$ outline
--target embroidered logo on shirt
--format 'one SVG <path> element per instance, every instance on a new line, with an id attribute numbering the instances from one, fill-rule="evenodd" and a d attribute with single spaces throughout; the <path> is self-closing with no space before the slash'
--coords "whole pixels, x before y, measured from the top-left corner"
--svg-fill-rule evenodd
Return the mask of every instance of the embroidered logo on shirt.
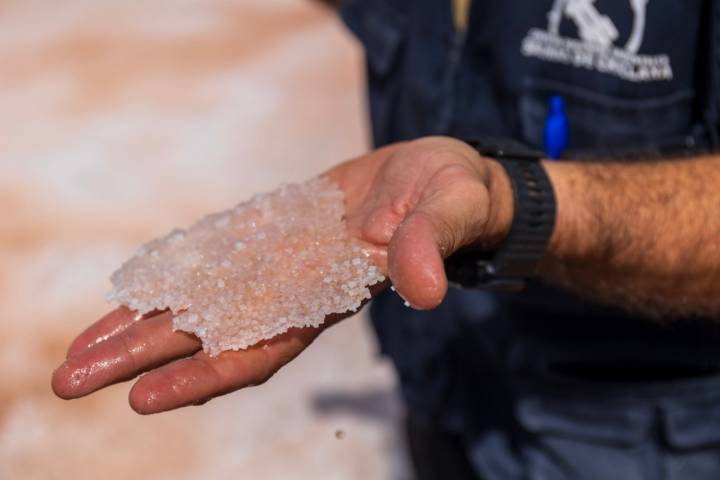
<path id="1" fill-rule="evenodd" d="M 547 30 L 536 28 L 531 30 L 522 42 L 522 54 L 525 56 L 614 75 L 629 81 L 638 82 L 663 81 L 672 80 L 673 73 L 669 56 L 665 54 L 655 55 L 639 54 L 644 38 L 648 0 L 628 0 L 634 17 L 632 31 L 628 39 L 622 42 L 617 27 L 610 17 L 601 13 L 595 6 L 596 0 L 555 0 L 551 10 L 548 14 Z M 575 23 L 579 38 L 562 37 L 560 33 L 560 25 L 566 19 Z"/>

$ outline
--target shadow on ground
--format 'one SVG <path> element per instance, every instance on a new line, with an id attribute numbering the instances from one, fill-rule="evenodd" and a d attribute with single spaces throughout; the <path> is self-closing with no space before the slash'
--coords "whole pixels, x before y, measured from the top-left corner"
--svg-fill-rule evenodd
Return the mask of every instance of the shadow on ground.
<path id="1" fill-rule="evenodd" d="M 366 391 L 329 390 L 316 392 L 311 399 L 311 405 L 314 412 L 321 415 L 347 414 L 367 420 L 382 422 L 393 422 L 398 418 L 401 410 L 396 392 L 390 389 L 373 389 Z"/>

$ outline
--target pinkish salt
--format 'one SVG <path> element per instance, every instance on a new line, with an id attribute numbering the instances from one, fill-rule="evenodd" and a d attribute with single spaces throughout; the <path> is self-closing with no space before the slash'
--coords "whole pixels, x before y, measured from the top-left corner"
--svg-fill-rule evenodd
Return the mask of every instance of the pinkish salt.
<path id="1" fill-rule="evenodd" d="M 348 237 L 344 219 L 343 194 L 332 181 L 317 178 L 301 184 L 285 185 L 272 192 L 258 195 L 232 209 L 207 216 L 186 230 L 176 230 L 145 245 L 111 277 L 113 288 L 108 295 L 108 300 L 124 305 L 141 313 L 169 309 L 176 314 L 173 324 L 175 329 L 193 333 L 202 340 L 204 350 L 214 356 L 226 350 L 242 349 L 282 333 L 293 327 L 320 326 L 328 314 L 356 311 L 370 295 L 368 286 L 383 281 L 384 277 L 357 240 Z"/>

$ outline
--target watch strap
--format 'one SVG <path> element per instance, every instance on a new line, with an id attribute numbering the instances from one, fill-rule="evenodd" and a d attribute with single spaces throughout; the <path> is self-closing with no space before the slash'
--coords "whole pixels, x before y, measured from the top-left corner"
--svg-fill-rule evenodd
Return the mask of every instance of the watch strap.
<path id="1" fill-rule="evenodd" d="M 489 255 L 485 252 L 467 251 L 454 254 L 446 260 L 446 272 L 450 282 L 466 287 L 474 287 L 509 290 L 523 289 L 526 279 L 537 276 L 539 264 L 545 253 L 554 229 L 556 214 L 556 204 L 553 188 L 538 155 L 525 154 L 515 155 L 507 150 L 496 149 L 493 156 L 504 168 L 509 176 L 514 194 L 514 214 L 509 234 L 497 251 Z M 483 154 L 489 156 L 487 151 L 479 150 Z"/>
<path id="2" fill-rule="evenodd" d="M 510 231 L 505 241 L 493 257 L 493 264 L 496 275 L 514 277 L 529 277 L 536 276 L 539 263 L 546 251 L 554 228 L 556 213 L 555 197 L 550 181 L 541 163 L 537 160 L 533 160 L 499 157 L 498 161 L 508 173 L 514 190 L 515 211 Z"/>

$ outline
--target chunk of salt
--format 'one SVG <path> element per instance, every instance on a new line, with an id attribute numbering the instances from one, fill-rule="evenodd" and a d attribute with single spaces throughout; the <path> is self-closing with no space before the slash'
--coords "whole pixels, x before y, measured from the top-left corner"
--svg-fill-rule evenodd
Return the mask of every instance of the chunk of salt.
<path id="1" fill-rule="evenodd" d="M 320 326 L 328 314 L 356 311 L 370 295 L 368 286 L 385 280 L 379 268 L 365 255 L 359 255 L 363 250 L 359 241 L 348 236 L 344 219 L 343 193 L 330 180 L 317 178 L 301 184 L 285 185 L 272 192 L 258 195 L 230 210 L 207 216 L 186 230 L 176 230 L 167 236 L 148 242 L 111 277 L 113 287 L 107 298 L 141 313 L 167 309 L 175 313 L 173 328 L 196 334 L 200 338 L 207 353 L 216 355 L 225 350 L 243 349 L 295 327 Z"/>

